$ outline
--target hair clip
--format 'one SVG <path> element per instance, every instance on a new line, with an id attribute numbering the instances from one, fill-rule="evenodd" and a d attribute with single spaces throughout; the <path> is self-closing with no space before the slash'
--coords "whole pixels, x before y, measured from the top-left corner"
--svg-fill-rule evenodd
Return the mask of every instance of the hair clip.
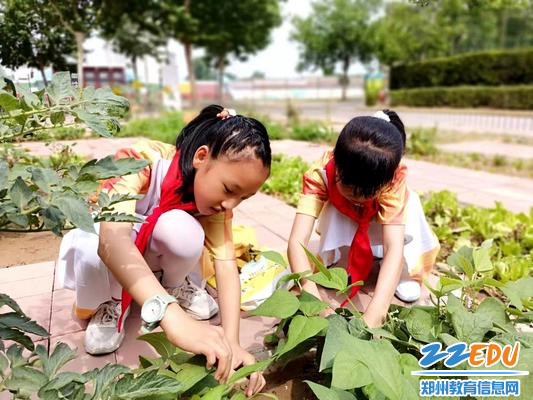
<path id="1" fill-rule="evenodd" d="M 221 112 L 217 114 L 217 117 L 222 119 L 223 120 L 237 115 L 235 109 L 228 109 L 224 108 Z"/>
<path id="2" fill-rule="evenodd" d="M 381 110 L 379 111 L 378 111 L 372 115 L 373 117 L 378 118 L 384 120 L 388 122 L 391 122 L 389 116 Z"/>

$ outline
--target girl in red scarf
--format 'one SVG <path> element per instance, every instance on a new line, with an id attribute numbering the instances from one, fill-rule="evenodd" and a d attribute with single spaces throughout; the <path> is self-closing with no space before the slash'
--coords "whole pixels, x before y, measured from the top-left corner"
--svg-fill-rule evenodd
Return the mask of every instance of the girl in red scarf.
<path id="1" fill-rule="evenodd" d="M 108 181 L 103 189 L 109 193 L 143 194 L 143 199 L 118 204 L 114 211 L 136 214 L 145 221 L 139 224 L 109 222 L 98 224 L 99 236 L 75 230 L 65 236 L 60 250 L 59 279 L 65 287 L 76 290 L 76 311 L 79 316 L 86 310 L 88 318 L 93 315 L 86 331 L 85 348 L 91 354 L 108 353 L 118 349 L 124 337 L 124 323 L 133 300 L 144 308 L 141 314 L 150 329 L 159 323 L 171 342 L 186 351 L 207 356 L 208 369 L 217 363 L 216 378 L 223 383 L 235 367 L 256 363 L 254 357 L 239 345 L 240 287 L 231 230 L 232 209 L 257 192 L 270 173 L 271 153 L 268 135 L 263 125 L 255 119 L 232 114 L 219 106 L 212 105 L 206 108 L 181 131 L 175 146 L 153 141 L 116 154 L 146 159 L 151 163 L 139 173 Z M 202 323 L 193 318 L 167 294 L 178 296 L 186 276 L 198 267 L 204 246 L 209 249 L 214 262 L 222 327 Z M 246 393 L 251 396 L 261 390 L 265 383 L 262 374 L 254 373 Z M 162 283 L 153 274 L 162 269 Z M 156 314 L 155 320 L 146 321 Z M 163 311 L 158 313 L 158 303 Z"/>
<path id="2" fill-rule="evenodd" d="M 301 244 L 308 246 L 315 220 L 318 219 L 318 231 L 320 235 L 319 254 L 327 266 L 339 263 L 342 253 L 346 256 L 345 265 L 351 282 L 366 281 L 372 268 L 374 257 L 383 258 L 373 297 L 364 314 L 363 318 L 368 325 L 374 327 L 382 324 L 394 294 L 404 301 L 416 301 L 420 296 L 420 281 L 431 271 L 440 247 L 437 239 L 428 226 L 417 193 L 409 190 L 406 183 L 407 167 L 402 161 L 406 138 L 403 124 L 395 111 L 383 110 L 370 117 L 355 117 L 341 131 L 333 152 L 329 152 L 304 175 L 304 183 L 288 246 L 289 263 L 294 272 L 302 272 L 311 268 Z M 304 279 L 303 289 L 321 298 L 316 284 Z M 350 294 L 351 298 L 358 292 L 359 286 L 354 286 Z M 324 314 L 333 313 L 330 308 Z"/>

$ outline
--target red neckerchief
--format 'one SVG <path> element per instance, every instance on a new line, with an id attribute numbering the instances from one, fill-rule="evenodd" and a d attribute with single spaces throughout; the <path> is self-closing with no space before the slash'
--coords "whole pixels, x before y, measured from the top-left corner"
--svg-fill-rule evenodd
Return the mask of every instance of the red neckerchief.
<path id="1" fill-rule="evenodd" d="M 183 183 L 181 171 L 179 166 L 180 152 L 178 149 L 162 182 L 159 206 L 154 209 L 151 215 L 148 216 L 142 225 L 136 239 L 135 243 L 141 254 L 144 254 L 158 219 L 164 213 L 171 210 L 176 209 L 193 212 L 197 211 L 196 205 L 194 201 L 183 203 L 183 195 L 177 192 Z M 123 288 L 122 293 L 121 315 L 118 322 L 118 329 L 120 333 L 123 318 L 125 312 L 132 302 L 132 296 Z"/>
<path id="2" fill-rule="evenodd" d="M 347 271 L 351 279 L 351 284 L 360 280 L 366 280 L 371 271 L 373 260 L 373 256 L 368 233 L 368 227 L 373 216 L 377 214 L 378 209 L 377 205 L 377 201 L 373 199 L 360 203 L 360 206 L 356 206 L 344 197 L 337 188 L 336 181 L 336 169 L 333 157 L 326 165 L 328 199 L 338 211 L 345 215 L 356 222 L 358 226 L 350 247 L 347 264 Z M 358 292 L 360 286 L 355 286 L 351 288 L 350 299 Z M 345 300 L 341 305 L 343 308 L 348 300 Z"/>

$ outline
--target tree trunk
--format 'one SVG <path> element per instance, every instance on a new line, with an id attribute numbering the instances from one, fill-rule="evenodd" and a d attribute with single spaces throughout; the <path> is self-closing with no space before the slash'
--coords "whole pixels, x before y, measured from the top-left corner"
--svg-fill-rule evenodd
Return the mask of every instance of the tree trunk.
<path id="1" fill-rule="evenodd" d="M 349 83 L 348 72 L 350 64 L 349 59 L 345 59 L 343 62 L 343 74 L 341 80 L 341 85 L 342 91 L 341 98 L 342 102 L 347 100 L 347 88 Z"/>
<path id="2" fill-rule="evenodd" d="M 191 105 L 193 108 L 196 107 L 198 99 L 197 100 L 196 80 L 194 67 L 192 57 L 192 47 L 191 43 L 186 42 L 188 43 L 184 43 L 185 53 L 186 60 L 189 78 L 190 87 Z"/>
<path id="3" fill-rule="evenodd" d="M 79 88 L 83 88 L 84 84 L 83 76 L 83 72 L 84 52 L 83 47 L 85 36 L 84 32 L 75 32 L 74 36 L 75 36 L 76 45 L 77 49 L 77 64 L 78 84 Z"/>
<path id="4" fill-rule="evenodd" d="M 225 57 L 220 57 L 218 61 L 218 67 L 217 65 L 218 73 L 218 81 L 219 85 L 218 100 L 219 104 L 222 104 L 224 97 L 224 79 L 225 61 Z"/>
<path id="5" fill-rule="evenodd" d="M 44 70 L 44 66 L 40 65 L 42 66 L 39 66 L 39 70 L 42 76 L 42 77 L 44 84 L 45 87 L 48 86 L 48 82 L 46 78 Z"/>
<path id="6" fill-rule="evenodd" d="M 132 56 L 131 60 L 132 62 L 132 68 L 134 77 L 134 81 L 135 99 L 137 103 L 140 103 L 140 99 L 139 80 L 137 64 L 137 56 Z"/>

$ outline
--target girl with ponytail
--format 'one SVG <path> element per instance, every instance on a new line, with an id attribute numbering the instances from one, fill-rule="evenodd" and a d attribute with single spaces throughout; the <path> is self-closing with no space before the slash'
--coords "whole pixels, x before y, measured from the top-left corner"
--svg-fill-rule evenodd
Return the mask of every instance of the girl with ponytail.
<path id="1" fill-rule="evenodd" d="M 354 117 L 342 130 L 333 151 L 328 152 L 304 174 L 303 187 L 289 241 L 288 252 L 290 266 L 295 273 L 312 269 L 301 244 L 307 246 L 316 220 L 318 224 L 317 230 L 320 235 L 319 254 L 326 265 L 337 265 L 342 258 L 352 283 L 366 280 L 371 271 L 375 257 L 382 259 L 373 297 L 366 309 L 363 318 L 370 327 L 380 326 L 383 322 L 394 294 L 406 303 L 416 301 L 420 296 L 420 283 L 431 271 L 440 247 L 437 239 L 427 224 L 418 195 L 407 187 L 407 166 L 402 160 L 405 151 L 406 137 L 403 123 L 395 111 L 383 110 L 371 116 Z M 315 283 L 305 279 L 303 286 L 305 290 L 320 298 L 320 294 Z M 356 294 L 361 286 L 353 286 L 349 297 Z M 330 308 L 322 314 L 328 314 L 334 312 Z"/>
<path id="2" fill-rule="evenodd" d="M 125 323 L 133 300 L 141 306 L 141 317 L 145 330 L 151 330 L 160 325 L 171 342 L 185 351 L 206 355 L 208 369 L 216 364 L 215 377 L 223 383 L 237 366 L 255 364 L 255 358 L 239 345 L 240 285 L 232 238 L 232 211 L 239 203 L 255 194 L 270 174 L 271 150 L 266 129 L 259 121 L 239 115 L 213 104 L 202 110 L 198 116 L 183 128 L 175 146 L 155 141 L 144 141 L 117 152 L 116 158 L 129 157 L 148 160 L 149 164 L 138 173 L 106 181 L 101 189 L 110 195 L 117 193 L 143 195 L 141 199 L 116 204 L 114 211 L 139 216 L 143 223 L 103 222 L 95 226 L 98 236 L 76 229 L 65 235 L 61 245 L 58 268 L 61 285 L 76 291 L 75 315 L 83 319 L 91 319 L 86 329 L 85 348 L 89 354 L 105 354 L 118 349 L 124 337 Z M 204 256 L 213 259 L 218 292 L 218 305 L 203 288 L 208 277 L 201 267 Z M 260 372 L 252 376 L 246 393 L 250 396 L 261 390 L 265 382 Z M 220 308 L 222 328 L 197 321 L 211 318 Z"/>

